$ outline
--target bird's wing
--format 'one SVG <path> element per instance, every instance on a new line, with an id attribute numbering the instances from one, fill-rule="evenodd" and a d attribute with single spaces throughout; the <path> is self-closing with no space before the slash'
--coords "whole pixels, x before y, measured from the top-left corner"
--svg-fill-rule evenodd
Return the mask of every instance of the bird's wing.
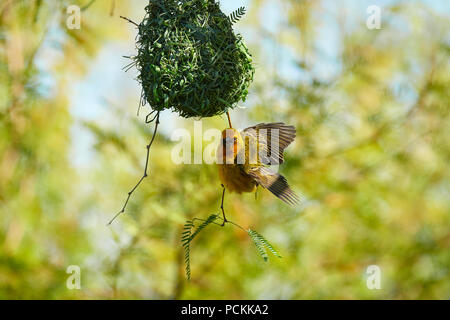
<path id="1" fill-rule="evenodd" d="M 258 184 L 267 189 L 277 197 L 286 203 L 291 205 L 295 205 L 299 203 L 299 199 L 298 195 L 293 192 L 290 188 L 287 181 L 285 177 L 279 174 L 272 171 L 267 167 L 253 167 L 246 173 L 250 175 Z"/>
<path id="2" fill-rule="evenodd" d="M 242 131 L 241 135 L 245 142 L 247 136 L 250 143 L 255 142 L 258 149 L 257 152 L 259 156 L 259 160 L 264 164 L 271 165 L 276 165 L 284 162 L 284 149 L 288 147 L 295 139 L 296 135 L 296 130 L 294 126 L 290 126 L 280 122 L 276 123 L 263 123 L 247 128 Z M 246 146 L 249 146 L 246 141 Z"/>

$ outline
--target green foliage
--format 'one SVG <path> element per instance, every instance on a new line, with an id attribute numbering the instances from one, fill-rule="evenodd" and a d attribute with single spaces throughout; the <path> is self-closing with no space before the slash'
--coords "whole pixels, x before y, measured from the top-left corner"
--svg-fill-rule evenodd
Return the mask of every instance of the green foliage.
<path id="1" fill-rule="evenodd" d="M 190 263 L 190 245 L 192 241 L 202 230 L 215 221 L 219 216 L 215 214 L 212 214 L 198 226 L 196 230 L 192 234 L 192 228 L 196 227 L 194 226 L 194 220 L 188 220 L 185 224 L 183 229 L 182 238 L 182 245 L 184 249 L 185 255 L 185 265 L 186 275 L 189 281 L 191 276 Z"/>
<path id="2" fill-rule="evenodd" d="M 254 235 L 254 233 L 249 230 L 248 233 L 252 239 L 256 247 L 258 252 L 262 258 L 266 261 L 268 260 L 268 256 L 266 251 L 263 245 L 259 239 Z"/>
<path id="3" fill-rule="evenodd" d="M 196 218 L 192 220 L 188 220 L 184 225 L 181 238 L 182 246 L 184 251 L 185 271 L 187 279 L 190 280 L 191 276 L 190 259 L 190 245 L 194 238 L 203 230 L 209 225 L 215 222 L 220 216 L 216 214 L 212 214 L 205 220 L 200 219 Z M 275 248 L 260 234 L 252 229 L 248 229 L 247 232 L 253 241 L 256 247 L 258 252 L 265 261 L 267 261 L 268 257 L 266 249 L 268 249 L 271 253 L 277 257 L 282 258 Z M 195 226 L 194 222 L 197 220 L 202 221 L 202 223 L 196 228 L 194 232 L 191 231 Z M 233 225 L 244 230 L 241 226 L 231 223 Z"/>
<path id="4" fill-rule="evenodd" d="M 189 213 L 216 212 L 220 201 L 217 167 L 210 165 L 180 165 L 170 161 L 175 144 L 171 139 L 172 129 L 184 128 L 194 136 L 193 121 L 163 112 L 164 122 L 152 148 L 150 176 L 131 199 L 127 212 L 109 228 L 104 226 L 123 202 L 124 192 L 142 171 L 145 149 L 153 128 L 134 116 L 137 96 L 130 95 L 117 48 L 127 48 L 135 35 L 117 15 L 143 12 L 146 1 L 116 1 L 116 15 L 109 16 L 111 1 L 96 1 L 82 13 L 82 30 L 68 30 L 65 25 L 67 5 L 85 6 L 90 1 L 0 1 L 0 299 L 449 299 L 450 157 L 450 53 L 447 36 L 449 28 L 448 11 L 436 12 L 424 2 L 395 1 L 395 6 L 385 5 L 381 31 L 366 29 L 364 9 L 355 11 L 357 4 L 343 5 L 342 10 L 335 10 L 335 1 L 282 0 L 278 27 L 273 30 L 260 13 L 270 1 L 249 1 L 248 34 L 265 34 L 248 40 L 259 68 L 247 110 L 236 108 L 230 115 L 239 127 L 269 121 L 282 121 L 296 126 L 298 137 L 286 154 L 286 161 L 279 170 L 305 199 L 300 207 L 288 207 L 262 189 L 255 200 L 254 194 L 226 194 L 227 218 L 267 236 L 284 257 L 267 267 L 257 258 L 250 234 L 232 226 L 203 229 L 192 246 L 192 281 L 186 282 L 185 251 L 179 240 Z M 81 266 L 82 290 L 68 290 L 66 286 L 68 265 Z M 367 289 L 367 266 L 374 264 L 381 268 L 381 290 Z M 202 120 L 203 131 L 213 128 L 223 129 L 227 120 L 215 117 Z M 324 49 L 324 35 L 335 37 Z M 189 236 L 203 223 L 196 220 Z M 337 20 L 349 22 L 334 28 Z M 258 240 L 268 256 L 271 251 Z"/>
<path id="5" fill-rule="evenodd" d="M 245 15 L 246 11 L 245 7 L 240 7 L 234 11 L 229 15 L 229 19 L 233 25 L 234 24 L 236 23 Z"/>
<path id="6" fill-rule="evenodd" d="M 182 237 L 182 245 L 184 250 L 185 266 L 186 276 L 189 281 L 191 276 L 190 261 L 190 245 L 192 232 L 192 228 L 194 227 L 193 221 L 189 219 L 185 224 L 183 228 Z"/>
<path id="7" fill-rule="evenodd" d="M 68 5 L 84 5 L 86 1 L 63 1 L 57 0 L 31 1 L 1 1 L 0 10 L 0 217 L 0 299 L 68 299 L 81 298 L 85 295 L 79 290 L 69 291 L 65 285 L 67 277 L 66 268 L 72 264 L 85 268 L 85 260 L 93 251 L 93 236 L 81 225 L 86 216 L 83 209 L 89 201 L 77 191 L 82 179 L 71 164 L 71 127 L 73 120 L 70 110 L 69 87 L 71 82 L 86 71 L 87 63 L 101 47 L 109 32 L 118 39 L 122 32 L 112 25 L 104 26 L 102 15 L 102 4 L 90 8 L 98 19 L 91 19 L 91 12 L 83 12 L 83 30 L 69 30 L 66 25 L 66 10 Z M 42 78 L 51 79 L 51 90 L 43 83 Z M 58 41 L 54 36 L 58 33 Z"/>
<path id="8" fill-rule="evenodd" d="M 246 98 L 249 86 L 253 80 L 254 70 L 251 56 L 240 35 L 233 32 L 231 20 L 220 10 L 219 4 L 214 0 L 151 0 L 146 8 L 146 15 L 140 24 L 137 41 L 137 55 L 132 58 L 139 71 L 138 79 L 143 87 L 143 102 L 148 102 L 153 110 L 171 109 L 183 117 L 209 117 L 222 114 L 228 110 L 234 108 L 238 102 Z"/>
<path id="9" fill-rule="evenodd" d="M 266 239 L 261 235 L 255 231 L 250 229 L 249 228 L 248 233 L 249 235 L 253 241 L 258 251 L 258 252 L 264 260 L 264 261 L 268 261 L 268 257 L 266 249 L 267 249 L 274 255 L 279 258 L 283 258 Z"/>

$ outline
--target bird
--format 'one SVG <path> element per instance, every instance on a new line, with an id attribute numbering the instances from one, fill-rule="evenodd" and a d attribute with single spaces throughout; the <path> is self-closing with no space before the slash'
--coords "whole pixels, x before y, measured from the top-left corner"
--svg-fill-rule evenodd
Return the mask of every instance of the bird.
<path id="1" fill-rule="evenodd" d="M 296 205 L 299 201 L 299 197 L 290 187 L 285 177 L 280 174 L 273 171 L 270 166 L 284 163 L 284 150 L 296 139 L 296 130 L 294 126 L 288 125 L 282 122 L 266 123 L 261 123 L 247 128 L 240 132 L 231 126 L 231 121 L 229 121 L 230 127 L 222 131 L 222 138 L 219 144 L 216 155 L 219 175 L 223 189 L 221 206 L 223 217 L 223 226 L 227 221 L 223 207 L 224 198 L 226 190 L 240 194 L 246 192 L 256 192 L 258 185 L 270 191 L 274 195 L 289 205 Z"/>

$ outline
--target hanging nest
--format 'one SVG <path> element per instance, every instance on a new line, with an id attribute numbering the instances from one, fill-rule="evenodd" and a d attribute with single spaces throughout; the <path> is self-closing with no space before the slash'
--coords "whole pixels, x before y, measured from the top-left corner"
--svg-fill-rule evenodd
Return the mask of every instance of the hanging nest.
<path id="1" fill-rule="evenodd" d="M 209 117 L 222 114 L 236 106 L 239 101 L 245 101 L 249 86 L 253 80 L 254 72 L 251 56 L 240 34 L 234 34 L 232 25 L 236 18 L 235 13 L 229 18 L 220 10 L 219 3 L 214 0 L 150 0 L 146 8 L 146 15 L 140 24 L 137 39 L 137 55 L 133 58 L 139 72 L 138 79 L 142 86 L 142 103 L 148 102 L 154 111 L 170 109 L 183 117 Z"/>

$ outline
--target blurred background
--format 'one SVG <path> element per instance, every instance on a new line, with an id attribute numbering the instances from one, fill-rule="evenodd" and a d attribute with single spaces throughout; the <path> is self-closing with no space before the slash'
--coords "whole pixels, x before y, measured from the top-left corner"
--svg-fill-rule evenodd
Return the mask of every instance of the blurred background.
<path id="1" fill-rule="evenodd" d="M 247 14 L 235 27 L 244 37 L 255 59 L 256 75 L 248 100 L 230 113 L 235 127 L 242 128 L 261 122 L 282 121 L 297 127 L 297 141 L 287 149 L 286 161 L 279 170 L 304 199 L 299 207 L 291 208 L 261 189 L 256 200 L 253 194 L 228 195 L 225 204 L 228 218 L 263 234 L 284 257 L 262 261 L 248 235 L 232 225 L 207 227 L 191 245 L 192 280 L 186 282 L 180 234 L 185 221 L 194 217 L 204 218 L 219 211 L 221 189 L 215 165 L 175 165 L 170 159 L 174 144 L 170 136 L 177 127 L 192 131 L 194 119 L 181 119 L 167 111 L 162 114 L 159 133 L 152 147 L 149 168 L 150 176 L 132 196 L 126 212 L 109 227 L 105 224 L 122 207 L 128 191 L 142 175 L 145 159 L 145 148 L 154 126 L 144 124 L 147 106 L 136 116 L 140 93 L 136 70 L 122 70 L 130 61 L 122 57 L 135 54 L 136 27 L 120 18 L 120 14 L 140 23 L 147 1 L 82 0 L 1 0 L 0 5 L 0 299 L 436 299 L 450 299 L 450 120 L 449 113 L 450 91 L 450 2 L 443 0 L 415 1 L 249 0 L 222 0 L 222 10 L 227 14 L 245 5 Z M 68 265 L 81 267 L 81 290 L 70 290 L 66 286 Z M 81 29 L 67 29 L 67 7 L 73 4 L 81 7 Z M 369 5 L 381 7 L 381 29 L 370 30 L 366 25 Z M 381 290 L 370 290 L 366 284 L 370 264 L 381 269 Z M 203 120 L 203 129 L 227 127 L 226 116 Z"/>

